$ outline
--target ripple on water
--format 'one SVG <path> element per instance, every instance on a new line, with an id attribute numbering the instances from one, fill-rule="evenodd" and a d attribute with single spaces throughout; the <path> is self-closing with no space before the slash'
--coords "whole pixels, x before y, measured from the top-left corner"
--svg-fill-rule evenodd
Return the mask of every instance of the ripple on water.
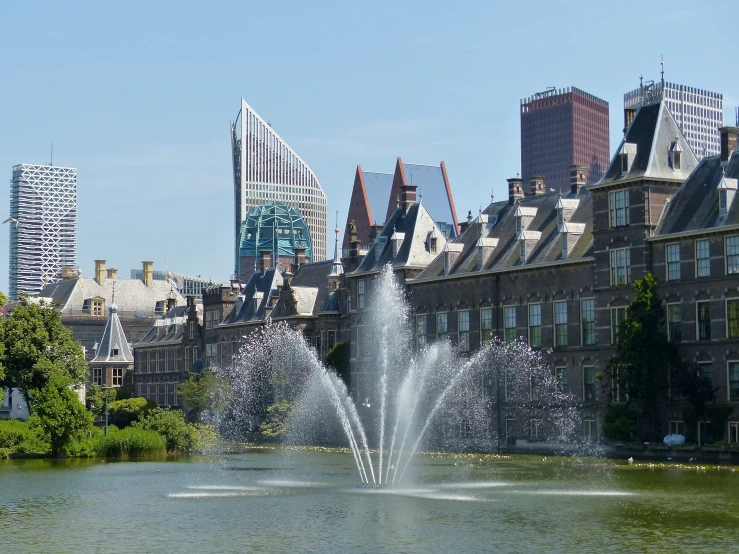
<path id="1" fill-rule="evenodd" d="M 635 496 L 636 493 L 625 491 L 601 490 L 530 490 L 526 491 L 513 491 L 518 494 L 523 494 L 549 496 L 575 496 L 598 497 L 614 497 Z"/>

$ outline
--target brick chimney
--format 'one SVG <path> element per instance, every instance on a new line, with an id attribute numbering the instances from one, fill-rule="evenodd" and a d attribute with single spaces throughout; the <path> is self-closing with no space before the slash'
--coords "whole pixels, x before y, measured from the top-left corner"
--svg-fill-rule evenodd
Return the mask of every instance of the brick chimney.
<path id="1" fill-rule="evenodd" d="M 176 300 L 174 297 L 170 298 L 168 297 L 166 300 L 166 310 L 167 312 L 176 306 Z"/>
<path id="2" fill-rule="evenodd" d="M 306 263 L 306 248 L 299 247 L 294 249 L 295 257 L 295 267 L 298 268 Z"/>
<path id="3" fill-rule="evenodd" d="M 374 241 L 377 236 L 379 236 L 384 228 L 384 224 L 374 224 L 371 226 L 370 235 L 370 241 Z"/>
<path id="4" fill-rule="evenodd" d="M 106 260 L 94 260 L 95 266 L 95 279 L 98 284 L 101 285 L 104 283 L 106 277 L 105 274 L 105 270 Z"/>
<path id="5" fill-rule="evenodd" d="M 75 276 L 75 272 L 74 267 L 68 266 L 66 266 L 61 268 L 61 279 L 63 280 L 67 280 L 71 279 Z"/>
<path id="6" fill-rule="evenodd" d="M 147 287 L 152 285 L 153 281 L 153 261 L 142 261 L 142 281 Z"/>
<path id="7" fill-rule="evenodd" d="M 632 123 L 635 117 L 637 112 L 637 108 L 624 108 L 624 132 L 626 132 Z"/>
<path id="8" fill-rule="evenodd" d="M 540 176 L 535 176 L 530 178 L 530 194 L 535 195 L 542 195 L 547 193 L 546 188 L 544 178 Z"/>
<path id="9" fill-rule="evenodd" d="M 524 195 L 522 183 L 523 183 L 522 179 L 518 178 L 513 178 L 507 179 L 508 184 L 509 198 L 509 205 L 513 205 L 518 199 L 522 199 Z"/>
<path id="10" fill-rule="evenodd" d="M 406 214 L 410 206 L 416 202 L 417 192 L 417 185 L 402 185 L 401 188 L 401 207 Z"/>
<path id="11" fill-rule="evenodd" d="M 586 175 L 587 167 L 582 165 L 569 165 L 570 175 L 570 192 L 573 194 L 577 194 L 580 188 L 586 185 Z"/>
<path id="12" fill-rule="evenodd" d="M 721 161 L 728 161 L 731 156 L 731 154 L 737 150 L 737 139 L 739 132 L 739 127 L 728 126 L 719 128 L 720 135 Z"/>
<path id="13" fill-rule="evenodd" d="M 259 250 L 259 261 L 260 272 L 263 276 L 266 271 L 271 265 L 271 250 Z"/>
<path id="14" fill-rule="evenodd" d="M 113 268 L 110 268 L 106 270 L 107 274 L 107 279 L 111 279 L 113 280 L 117 279 L 117 269 Z"/>

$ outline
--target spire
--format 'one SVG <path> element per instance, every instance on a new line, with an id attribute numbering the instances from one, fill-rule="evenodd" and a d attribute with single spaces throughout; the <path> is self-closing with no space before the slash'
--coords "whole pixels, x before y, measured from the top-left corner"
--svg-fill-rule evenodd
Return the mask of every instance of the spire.
<path id="1" fill-rule="evenodd" d="M 91 363 L 111 362 L 124 363 L 133 363 L 134 358 L 119 319 L 117 307 L 113 301 L 108 309 L 109 315 L 103 334 L 101 338 L 94 358 Z"/>
<path id="2" fill-rule="evenodd" d="M 338 223 L 338 219 L 339 211 L 337 210 L 335 211 L 336 219 L 336 223 L 334 231 L 335 233 L 335 244 L 334 257 L 331 271 L 330 276 L 338 276 L 343 274 L 343 267 L 340 258 L 338 248 L 338 238 L 340 230 Z"/>
<path id="3" fill-rule="evenodd" d="M 661 82 L 663 90 L 664 90 L 664 82 L 665 84 L 664 77 L 664 60 L 662 54 L 661 57 Z"/>

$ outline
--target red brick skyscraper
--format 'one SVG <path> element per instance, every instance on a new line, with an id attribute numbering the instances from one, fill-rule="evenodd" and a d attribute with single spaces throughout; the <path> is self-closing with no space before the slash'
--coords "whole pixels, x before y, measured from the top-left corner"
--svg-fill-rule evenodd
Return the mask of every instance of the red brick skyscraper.
<path id="1" fill-rule="evenodd" d="M 587 167 L 587 183 L 592 184 L 598 181 L 609 164 L 610 158 L 609 133 L 609 107 L 607 102 L 577 88 L 572 87 L 565 89 L 551 89 L 521 100 L 521 155 L 522 177 L 526 187 L 533 176 L 544 177 L 546 187 L 559 191 L 568 191 L 570 184 L 569 165 L 581 165 Z"/>

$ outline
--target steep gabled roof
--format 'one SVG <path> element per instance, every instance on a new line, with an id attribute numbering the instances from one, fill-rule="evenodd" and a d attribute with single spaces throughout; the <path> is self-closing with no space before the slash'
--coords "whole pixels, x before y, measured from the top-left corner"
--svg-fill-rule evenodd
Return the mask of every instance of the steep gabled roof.
<path id="1" fill-rule="evenodd" d="M 368 172 L 357 166 L 347 219 L 347 223 L 354 221 L 356 226 L 360 243 L 366 245 L 371 242 L 370 235 L 372 224 L 384 224 L 387 204 L 392 186 L 393 175 L 389 173 Z M 343 244 L 344 249 L 349 248 L 349 234 L 345 233 Z"/>
<path id="2" fill-rule="evenodd" d="M 110 363 L 131 364 L 135 361 L 118 316 L 116 304 L 112 304 L 109 308 L 109 316 L 101 339 L 98 345 L 95 356 L 91 362 L 96 364 L 103 363 Z"/>
<path id="3" fill-rule="evenodd" d="M 282 284 L 284 278 L 277 268 L 268 268 L 264 274 L 257 273 L 253 275 L 244 287 L 221 325 L 228 325 L 261 320 L 265 319 L 265 310 L 272 296 L 276 294 L 278 286 Z"/>

